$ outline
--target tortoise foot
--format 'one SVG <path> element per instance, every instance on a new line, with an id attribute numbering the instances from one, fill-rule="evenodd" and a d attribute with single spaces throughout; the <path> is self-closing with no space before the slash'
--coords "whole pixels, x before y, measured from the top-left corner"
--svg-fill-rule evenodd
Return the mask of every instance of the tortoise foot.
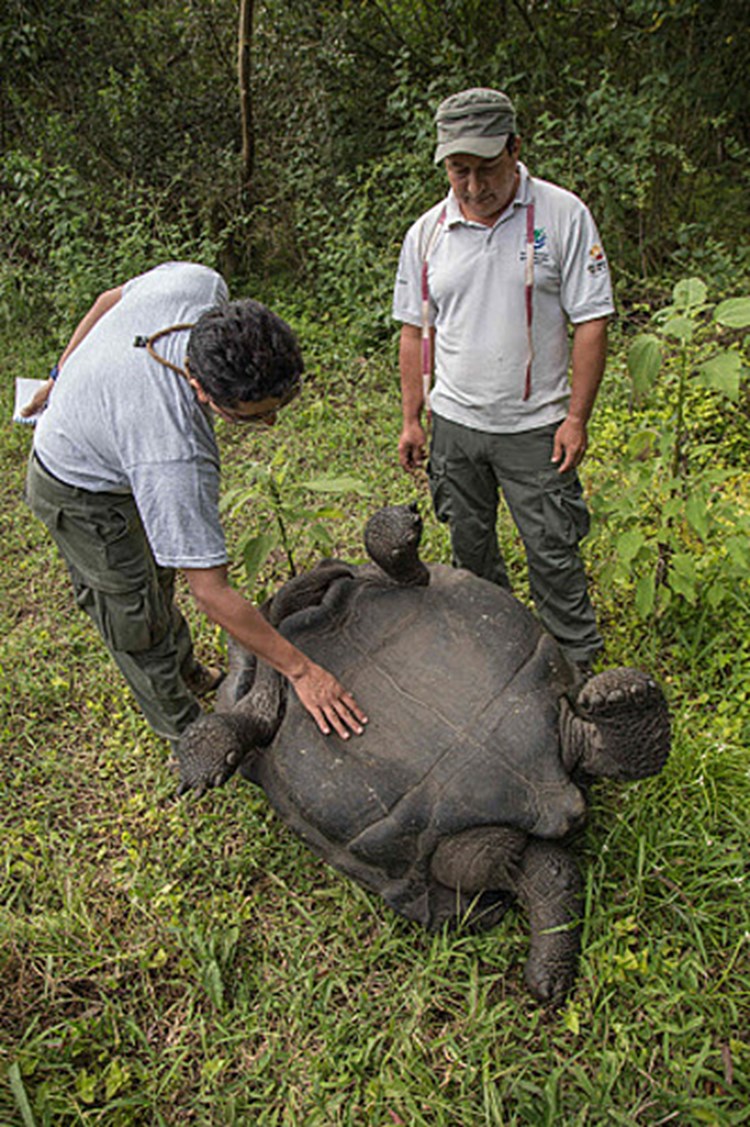
<path id="1" fill-rule="evenodd" d="M 596 675 L 581 688 L 574 705 L 582 748 L 581 766 L 595 775 L 630 780 L 639 779 L 658 773 L 665 764 L 670 749 L 670 722 L 667 704 L 661 688 L 654 678 L 640 670 L 629 668 L 615 668 Z"/>
<path id="2" fill-rule="evenodd" d="M 178 795 L 183 795 L 192 789 L 200 796 L 207 790 L 225 784 L 246 756 L 247 748 L 241 737 L 241 726 L 231 715 L 215 714 L 201 716 L 184 731 L 177 742 L 176 753 L 180 777 Z"/>
<path id="3" fill-rule="evenodd" d="M 644 712 L 659 706 L 663 700 L 662 690 L 653 677 L 637 669 L 621 667 L 607 670 L 592 677 L 583 685 L 576 701 L 576 711 L 590 720 L 613 718 L 625 712 Z"/>
<path id="4" fill-rule="evenodd" d="M 530 992 L 536 1000 L 545 1005 L 556 1006 L 560 1005 L 572 990 L 577 976 L 577 958 L 573 957 L 569 960 L 558 965 L 551 964 L 550 959 L 537 950 L 531 953 L 524 970 L 524 979 Z"/>

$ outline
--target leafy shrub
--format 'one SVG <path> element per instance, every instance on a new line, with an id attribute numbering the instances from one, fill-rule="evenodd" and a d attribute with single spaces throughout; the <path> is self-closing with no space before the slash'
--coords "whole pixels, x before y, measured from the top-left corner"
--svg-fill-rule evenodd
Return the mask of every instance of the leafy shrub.
<path id="1" fill-rule="evenodd" d="M 706 301 L 707 291 L 701 279 L 689 278 L 674 286 L 673 303 L 652 317 L 654 332 L 640 334 L 632 340 L 628 354 L 628 368 L 637 402 L 659 394 L 662 398 L 661 422 L 635 432 L 626 443 L 618 465 L 600 483 L 592 499 L 592 510 L 605 528 L 611 547 L 609 563 L 603 568 L 602 580 L 633 589 L 636 610 L 644 620 L 658 620 L 680 613 L 685 603 L 691 609 L 687 617 L 698 627 L 702 614 L 727 608 L 750 577 L 750 496 L 743 493 L 736 471 L 714 457 L 710 444 L 701 440 L 701 409 L 704 398 L 719 395 L 735 404 L 740 396 L 745 340 L 740 331 L 750 326 L 750 297 L 727 299 L 714 307 Z M 723 335 L 728 347 L 719 347 Z"/>

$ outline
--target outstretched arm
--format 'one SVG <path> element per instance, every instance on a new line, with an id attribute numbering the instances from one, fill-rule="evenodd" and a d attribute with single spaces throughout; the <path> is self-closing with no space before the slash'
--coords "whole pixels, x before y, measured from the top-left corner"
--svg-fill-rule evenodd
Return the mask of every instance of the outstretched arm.
<path id="1" fill-rule="evenodd" d="M 288 679 L 303 705 L 311 715 L 324 735 L 328 735 L 332 727 L 341 738 L 348 738 L 350 730 L 360 735 L 367 718 L 355 700 L 333 675 L 312 661 L 273 628 L 255 607 L 229 585 L 226 566 L 206 569 L 185 569 L 185 574 L 192 594 L 201 610 L 209 619 L 222 627 L 247 649 L 254 653 Z"/>
<path id="2" fill-rule="evenodd" d="M 605 367 L 607 342 L 607 317 L 579 323 L 574 328 L 572 354 L 571 393 L 568 413 L 555 434 L 552 462 L 560 462 L 558 472 L 562 473 L 579 465 L 583 459 L 587 448 L 587 425 L 594 405 Z"/>
<path id="3" fill-rule="evenodd" d="M 403 469 L 411 473 L 422 465 L 425 457 L 426 435 L 421 420 L 422 411 L 424 406 L 424 394 L 422 384 L 422 364 L 421 327 L 405 323 L 402 327 L 400 341 L 399 360 L 401 383 L 403 424 L 399 444 L 399 459 Z"/>
<path id="4" fill-rule="evenodd" d="M 67 358 L 82 341 L 101 317 L 119 301 L 122 295 L 122 286 L 101 293 L 89 310 L 80 321 L 73 333 L 57 364 L 58 369 L 62 369 Z M 29 417 L 35 414 L 45 406 L 55 383 L 51 378 L 39 390 L 32 399 L 21 411 L 22 417 Z"/>

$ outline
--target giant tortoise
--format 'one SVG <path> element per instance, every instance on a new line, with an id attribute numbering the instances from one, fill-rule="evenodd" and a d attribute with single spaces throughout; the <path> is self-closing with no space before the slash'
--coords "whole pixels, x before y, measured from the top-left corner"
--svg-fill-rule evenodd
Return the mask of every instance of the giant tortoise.
<path id="1" fill-rule="evenodd" d="M 558 1003 L 573 985 L 580 943 L 581 884 L 577 866 L 563 841 L 585 820 L 587 783 L 596 776 L 633 781 L 660 771 L 669 752 L 670 724 L 664 695 L 653 677 L 632 668 L 612 668 L 585 680 L 529 611 L 508 592 L 461 569 L 421 563 L 417 553 L 422 524 L 415 506 L 392 506 L 372 516 L 364 538 L 373 563 L 357 566 L 330 560 L 284 585 L 265 608 L 270 620 L 305 653 L 337 675 L 371 717 L 363 735 L 345 741 L 333 734 L 324 738 L 282 678 L 236 645 L 230 646 L 230 670 L 213 714 L 201 717 L 184 733 L 177 752 L 184 790 L 222 784 L 238 766 L 245 777 L 260 785 L 283 820 L 323 859 L 384 899 L 398 913 L 431 929 L 456 921 L 480 928 L 493 926 L 516 895 L 530 919 L 531 948 L 525 971 L 527 985 L 538 1000 Z"/>

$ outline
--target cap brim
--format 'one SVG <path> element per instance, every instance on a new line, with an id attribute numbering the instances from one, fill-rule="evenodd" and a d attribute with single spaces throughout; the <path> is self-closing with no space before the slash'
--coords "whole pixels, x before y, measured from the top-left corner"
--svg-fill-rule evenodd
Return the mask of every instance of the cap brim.
<path id="1" fill-rule="evenodd" d="M 434 159 L 435 164 L 440 164 L 447 157 L 461 153 L 487 158 L 492 158 L 499 155 L 505 149 L 509 134 L 492 137 L 464 137 L 442 143 L 437 146 Z"/>

